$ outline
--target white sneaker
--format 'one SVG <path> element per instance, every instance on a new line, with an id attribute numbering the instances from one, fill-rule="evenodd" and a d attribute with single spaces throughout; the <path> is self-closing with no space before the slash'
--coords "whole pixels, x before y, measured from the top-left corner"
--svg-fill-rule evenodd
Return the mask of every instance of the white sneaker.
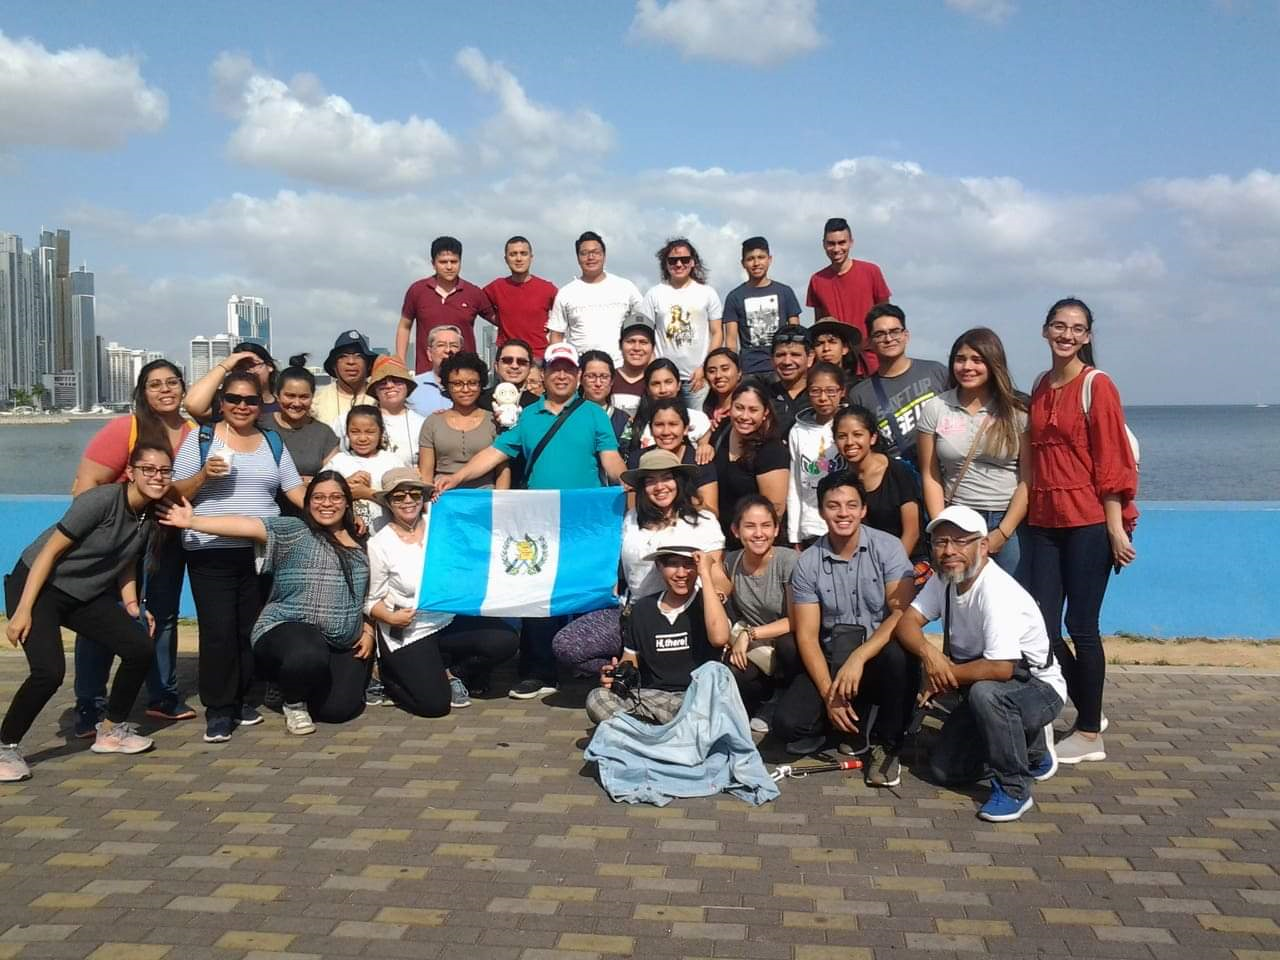
<path id="1" fill-rule="evenodd" d="M 129 722 L 123 722 L 112 725 L 109 730 L 105 729 L 106 720 L 98 724 L 96 738 L 90 749 L 96 753 L 138 754 L 150 750 L 154 745 L 154 740 L 137 734 L 137 725 Z"/>
<path id="2" fill-rule="evenodd" d="M 1037 781 L 1043 782 L 1051 778 L 1057 771 L 1059 763 L 1055 746 L 1053 724 L 1051 723 L 1046 725 L 1044 729 L 1045 751 L 1040 760 L 1031 766 L 1030 771 L 1033 778 Z"/>
<path id="3" fill-rule="evenodd" d="M 0 744 L 0 782 L 19 782 L 31 778 L 30 769 L 20 752 L 18 744 Z"/>
<path id="4" fill-rule="evenodd" d="M 287 730 L 290 734 L 301 736 L 316 732 L 316 727 L 308 711 L 305 702 L 298 703 L 283 703 L 282 708 Z"/>
<path id="5" fill-rule="evenodd" d="M 1070 765 L 1090 761 L 1099 761 L 1107 759 L 1102 736 L 1098 735 L 1095 739 L 1088 739 L 1077 731 L 1055 745 L 1055 752 L 1059 763 Z"/>

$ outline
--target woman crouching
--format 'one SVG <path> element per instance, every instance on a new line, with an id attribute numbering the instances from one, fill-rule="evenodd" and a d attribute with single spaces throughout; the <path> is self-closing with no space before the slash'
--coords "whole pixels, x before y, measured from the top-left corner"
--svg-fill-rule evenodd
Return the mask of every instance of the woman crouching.
<path id="1" fill-rule="evenodd" d="M 347 722 L 362 713 L 374 646 L 373 628 L 363 616 L 369 581 L 369 564 L 353 514 L 351 492 L 344 478 L 333 470 L 321 470 L 306 488 L 302 517 L 223 517 L 195 516 L 186 500 L 161 512 L 161 523 L 212 535 L 242 538 L 266 545 L 263 572 L 273 574 L 270 595 L 250 634 L 258 673 L 281 689 L 287 731 L 298 736 L 315 732 L 314 720 L 330 723 Z"/>

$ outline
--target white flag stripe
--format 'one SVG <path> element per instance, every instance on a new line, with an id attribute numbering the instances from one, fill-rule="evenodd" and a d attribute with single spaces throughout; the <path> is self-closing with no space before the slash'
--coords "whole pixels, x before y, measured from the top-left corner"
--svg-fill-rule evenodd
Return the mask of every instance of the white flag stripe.
<path id="1" fill-rule="evenodd" d="M 558 491 L 494 491 L 492 495 L 492 528 L 488 580 L 482 612 L 486 616 L 549 616 L 560 551 L 560 495 Z"/>

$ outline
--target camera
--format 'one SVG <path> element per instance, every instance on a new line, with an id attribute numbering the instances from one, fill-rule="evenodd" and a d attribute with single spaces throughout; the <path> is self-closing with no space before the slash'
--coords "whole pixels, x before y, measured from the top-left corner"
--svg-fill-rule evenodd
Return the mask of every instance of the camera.
<path id="1" fill-rule="evenodd" d="M 634 665 L 627 661 L 621 661 L 613 667 L 609 674 L 612 678 L 611 692 L 620 698 L 625 700 L 637 698 L 641 685 L 640 671 Z"/>

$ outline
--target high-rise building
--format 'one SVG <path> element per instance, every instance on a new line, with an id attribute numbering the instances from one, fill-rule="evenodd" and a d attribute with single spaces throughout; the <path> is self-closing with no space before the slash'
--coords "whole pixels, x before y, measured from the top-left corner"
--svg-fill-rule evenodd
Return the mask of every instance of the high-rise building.
<path id="1" fill-rule="evenodd" d="M 196 336 L 190 342 L 190 362 L 187 369 L 188 385 L 200 380 L 219 362 L 229 357 L 235 341 L 226 333 L 220 333 L 212 337 Z"/>
<path id="2" fill-rule="evenodd" d="M 228 299 L 226 311 L 227 323 L 226 330 L 233 343 L 250 342 L 258 344 L 271 351 L 270 309 L 262 298 L 249 296 L 233 295 Z"/>
<path id="3" fill-rule="evenodd" d="M 60 370 L 73 370 L 73 358 L 68 352 L 64 366 L 59 351 L 60 330 L 70 329 L 69 266 L 70 232 L 41 230 L 38 247 L 25 250 L 22 238 L 15 234 L 0 233 L 0 396 L 6 396 L 16 389 L 30 390 L 43 387 L 45 376 Z M 74 346 L 68 334 L 66 345 Z"/>
<path id="4" fill-rule="evenodd" d="M 161 357 L 158 353 L 121 347 L 118 343 L 112 342 L 107 345 L 103 397 L 103 403 L 117 406 L 128 405 L 132 399 L 132 393 L 144 365 L 152 359 Z"/>
<path id="5" fill-rule="evenodd" d="M 69 278 L 70 301 L 73 336 L 72 367 L 77 379 L 77 408 L 87 411 L 98 405 L 98 380 L 99 354 L 95 329 L 95 313 L 94 276 L 83 264 L 80 270 L 71 272 Z"/>

